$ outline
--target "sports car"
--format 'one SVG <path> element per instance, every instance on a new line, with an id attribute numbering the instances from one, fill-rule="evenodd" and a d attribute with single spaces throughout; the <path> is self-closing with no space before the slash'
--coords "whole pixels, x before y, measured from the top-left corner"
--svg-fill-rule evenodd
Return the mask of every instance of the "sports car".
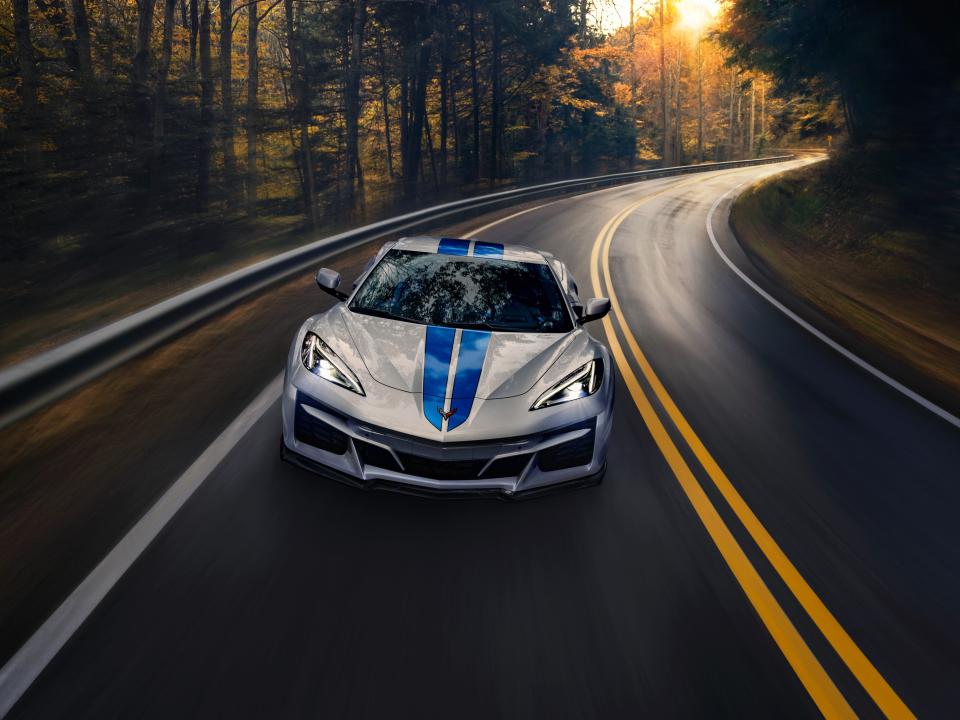
<path id="1" fill-rule="evenodd" d="M 565 265 L 551 254 L 522 246 L 453 238 L 414 237 L 387 242 L 370 261 L 348 294 L 340 290 L 340 273 L 324 268 L 317 273 L 317 284 L 340 301 L 329 310 L 306 320 L 294 338 L 287 361 L 282 402 L 283 458 L 334 479 L 359 485 L 442 493 L 492 493 L 513 497 L 567 484 L 599 483 L 605 471 L 608 439 L 611 431 L 614 388 L 609 351 L 586 331 L 584 325 L 609 313 L 609 299 L 597 298 L 581 304 L 577 286 Z"/>

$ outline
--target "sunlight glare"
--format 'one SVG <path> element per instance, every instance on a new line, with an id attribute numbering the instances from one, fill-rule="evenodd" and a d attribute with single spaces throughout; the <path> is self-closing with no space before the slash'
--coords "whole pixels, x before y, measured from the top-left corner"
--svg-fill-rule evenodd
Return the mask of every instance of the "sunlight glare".
<path id="1" fill-rule="evenodd" d="M 699 32 L 709 26 L 719 13 L 720 9 L 720 0 L 676 0 L 674 6 L 677 13 L 679 25 L 684 28 Z"/>

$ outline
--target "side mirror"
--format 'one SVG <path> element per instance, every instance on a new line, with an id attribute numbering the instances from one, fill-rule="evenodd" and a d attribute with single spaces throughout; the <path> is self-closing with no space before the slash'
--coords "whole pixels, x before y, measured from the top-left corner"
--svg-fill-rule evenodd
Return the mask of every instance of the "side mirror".
<path id="1" fill-rule="evenodd" d="M 579 321 L 582 324 L 605 317 L 609 313 L 611 305 L 609 298 L 592 298 L 586 304 L 585 309 Z"/>
<path id="2" fill-rule="evenodd" d="M 320 289 L 337 298 L 338 300 L 343 301 L 347 299 L 348 295 L 338 290 L 341 280 L 340 274 L 334 270 L 327 268 L 321 268 L 316 275 L 316 282 Z"/>

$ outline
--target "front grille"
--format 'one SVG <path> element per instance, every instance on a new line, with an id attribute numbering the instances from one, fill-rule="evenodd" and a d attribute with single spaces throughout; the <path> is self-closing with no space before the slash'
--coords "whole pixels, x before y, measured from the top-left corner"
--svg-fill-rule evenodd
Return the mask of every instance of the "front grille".
<path id="1" fill-rule="evenodd" d="M 552 471 L 587 465 L 592 459 L 594 450 L 595 430 L 596 421 L 594 419 L 589 422 L 589 432 L 581 437 L 549 448 L 538 453 L 537 462 L 539 468 L 544 471 Z"/>
<path id="2" fill-rule="evenodd" d="M 361 461 L 364 465 L 437 480 L 468 480 L 479 479 L 481 470 L 487 465 L 488 459 L 447 461 L 408 453 L 397 453 L 404 467 L 398 465 L 393 455 L 385 448 L 354 438 L 353 442 Z M 504 457 L 494 461 L 482 476 L 484 478 L 516 477 L 523 471 L 530 459 L 531 454 Z"/>
<path id="3" fill-rule="evenodd" d="M 399 458 L 404 467 L 405 472 L 412 475 L 439 480 L 467 480 L 476 479 L 483 468 L 487 463 L 488 459 L 446 461 L 404 453 L 398 453 Z"/>
<path id="4" fill-rule="evenodd" d="M 346 434 L 312 415 L 303 407 L 304 403 L 313 404 L 302 395 L 298 395 L 297 399 L 294 422 L 294 434 L 297 441 L 304 443 L 325 451 L 342 455 L 348 450 L 349 440 Z"/>

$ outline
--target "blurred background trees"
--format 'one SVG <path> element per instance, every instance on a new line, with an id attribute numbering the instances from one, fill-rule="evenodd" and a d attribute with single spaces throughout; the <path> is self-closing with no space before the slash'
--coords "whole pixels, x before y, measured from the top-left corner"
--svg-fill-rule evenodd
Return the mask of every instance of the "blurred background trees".
<path id="1" fill-rule="evenodd" d="M 672 164 L 756 153 L 758 144 L 796 129 L 773 118 L 783 110 L 763 89 L 758 96 L 753 75 L 732 69 L 708 30 L 716 6 L 696 0 L 617 0 L 406 0 L 69 0 L 1 0 L 0 13 L 9 20 L 0 29 L 0 158 L 5 209 L 16 218 L 21 239 L 63 232 L 113 234 L 193 214 L 193 220 L 296 215 L 310 224 L 363 216 L 368 209 L 497 184 L 630 167 L 638 161 Z"/>
<path id="2" fill-rule="evenodd" d="M 499 186 L 642 167 L 758 155 L 776 142 L 794 143 L 834 131 L 838 121 L 807 91 L 776 95 L 767 73 L 782 74 L 741 39 L 724 49 L 716 40 L 719 4 L 706 0 L 0 0 L 0 200 L 2 206 L 0 301 L 11 316 L 39 302 L 55 314 L 94 295 L 104 304 L 165 282 L 186 285 L 219 269 L 302 241 L 302 230 L 352 225 L 409 207 Z"/>

